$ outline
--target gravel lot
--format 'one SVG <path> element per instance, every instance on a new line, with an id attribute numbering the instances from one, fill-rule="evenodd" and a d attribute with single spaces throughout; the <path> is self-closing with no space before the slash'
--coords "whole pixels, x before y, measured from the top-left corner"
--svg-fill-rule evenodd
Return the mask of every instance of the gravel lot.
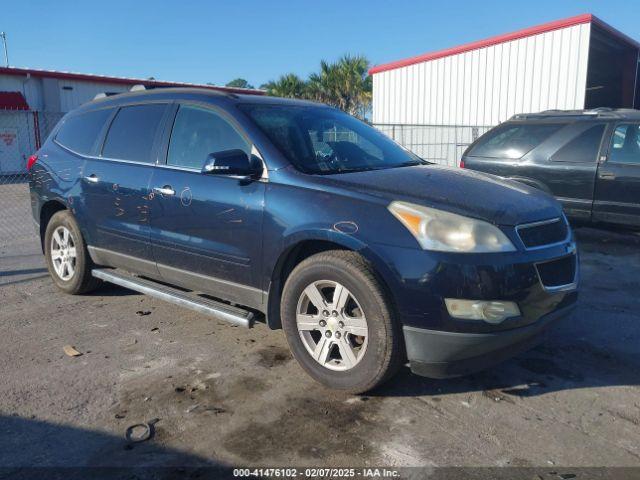
<path id="1" fill-rule="evenodd" d="M 572 317 L 556 328 L 546 344 L 488 371 L 470 377 L 436 381 L 413 376 L 406 369 L 384 388 L 364 398 L 330 392 L 311 381 L 290 357 L 282 332 L 269 330 L 261 323 L 251 330 L 235 327 L 121 288 L 107 287 L 89 296 L 67 296 L 57 291 L 47 276 L 29 218 L 23 218 L 24 228 L 0 244 L 0 467 L 43 466 L 216 465 L 415 466 L 640 466 L 640 236 L 580 228 L 578 232 L 582 271 L 582 291 L 578 309 Z M 158 418 L 153 439 L 132 446 L 123 437 L 128 426 Z M 25 185 L 13 185 L 10 190 L 28 206 Z M 72 358 L 62 351 L 64 345 L 73 345 L 84 355 Z M 6 220 L 6 206 L 0 214 L 0 224 Z"/>

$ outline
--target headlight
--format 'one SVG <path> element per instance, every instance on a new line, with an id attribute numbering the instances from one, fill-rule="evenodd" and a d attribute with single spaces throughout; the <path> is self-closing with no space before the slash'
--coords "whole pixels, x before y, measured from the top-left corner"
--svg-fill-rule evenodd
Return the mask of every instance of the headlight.
<path id="1" fill-rule="evenodd" d="M 394 201 L 388 207 L 391 213 L 403 223 L 425 250 L 472 253 L 482 253 L 515 251 L 516 249 L 512 243 L 500 229 L 486 222 L 431 208 L 398 201 Z"/>

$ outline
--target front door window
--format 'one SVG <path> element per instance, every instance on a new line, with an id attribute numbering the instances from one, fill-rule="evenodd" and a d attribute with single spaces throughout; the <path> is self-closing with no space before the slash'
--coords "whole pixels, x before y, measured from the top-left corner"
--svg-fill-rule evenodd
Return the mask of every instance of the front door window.
<path id="1" fill-rule="evenodd" d="M 621 124 L 616 127 L 613 136 L 610 157 L 609 161 L 613 163 L 632 164 L 640 164 L 640 125 L 634 124 Z"/>
<path id="2" fill-rule="evenodd" d="M 208 155 L 212 153 L 228 150 L 239 149 L 251 154 L 251 146 L 245 139 L 229 122 L 213 111 L 195 106 L 181 106 L 177 114 L 172 131 L 167 160 L 168 165 L 197 169 L 201 169 Z"/>

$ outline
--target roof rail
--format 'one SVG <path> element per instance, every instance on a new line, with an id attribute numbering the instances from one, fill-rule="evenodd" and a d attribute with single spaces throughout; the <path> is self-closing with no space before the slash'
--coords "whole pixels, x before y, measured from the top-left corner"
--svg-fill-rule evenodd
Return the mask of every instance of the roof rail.
<path id="1" fill-rule="evenodd" d="M 105 98 L 112 96 L 117 95 L 122 92 L 103 92 L 96 94 L 93 99 L 94 100 Z"/>
<path id="2" fill-rule="evenodd" d="M 156 85 L 146 86 L 143 84 L 137 84 L 132 86 L 129 90 L 131 92 L 153 90 L 159 89 L 174 88 L 202 88 L 197 86 L 192 87 L 188 86 L 184 87 L 180 86 L 162 85 Z M 208 91 L 221 95 L 236 99 L 240 97 L 234 92 L 229 92 L 222 90 L 214 90 L 212 89 Z"/>
<path id="3" fill-rule="evenodd" d="M 637 119 L 640 115 L 640 111 L 635 109 L 623 108 L 598 107 L 596 108 L 580 110 L 561 110 L 559 109 L 547 110 L 535 113 L 524 113 L 516 114 L 511 117 L 511 120 L 540 119 L 547 117 L 591 117 L 614 118 L 632 118 Z"/>

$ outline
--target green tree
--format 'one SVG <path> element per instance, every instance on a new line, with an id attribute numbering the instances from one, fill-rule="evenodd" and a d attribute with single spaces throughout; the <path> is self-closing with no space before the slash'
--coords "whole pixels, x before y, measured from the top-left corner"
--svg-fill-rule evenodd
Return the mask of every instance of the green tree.
<path id="1" fill-rule="evenodd" d="M 266 90 L 269 95 L 288 98 L 306 98 L 306 85 L 305 81 L 293 73 L 290 73 L 282 76 L 277 80 L 268 82 L 260 87 L 265 90 Z"/>
<path id="2" fill-rule="evenodd" d="M 253 89 L 254 87 L 253 85 L 249 84 L 249 83 L 246 79 L 242 78 L 237 78 L 233 80 L 232 80 L 225 85 L 226 87 L 239 88 Z"/>
<path id="3" fill-rule="evenodd" d="M 307 88 L 307 97 L 319 101 L 323 102 L 341 109 L 349 114 L 364 118 L 371 105 L 372 93 L 372 80 L 368 74 L 369 62 L 365 57 L 345 55 L 336 62 L 332 63 L 321 61 L 320 72 L 310 75 Z"/>
<path id="4" fill-rule="evenodd" d="M 337 61 L 332 63 L 321 61 L 319 72 L 311 74 L 306 82 L 295 74 L 282 75 L 278 80 L 272 81 L 260 86 L 270 95 L 293 98 L 305 98 L 329 104 L 357 117 L 364 118 L 371 107 L 372 95 L 372 78 L 368 75 L 369 61 L 363 56 L 345 55 Z"/>

